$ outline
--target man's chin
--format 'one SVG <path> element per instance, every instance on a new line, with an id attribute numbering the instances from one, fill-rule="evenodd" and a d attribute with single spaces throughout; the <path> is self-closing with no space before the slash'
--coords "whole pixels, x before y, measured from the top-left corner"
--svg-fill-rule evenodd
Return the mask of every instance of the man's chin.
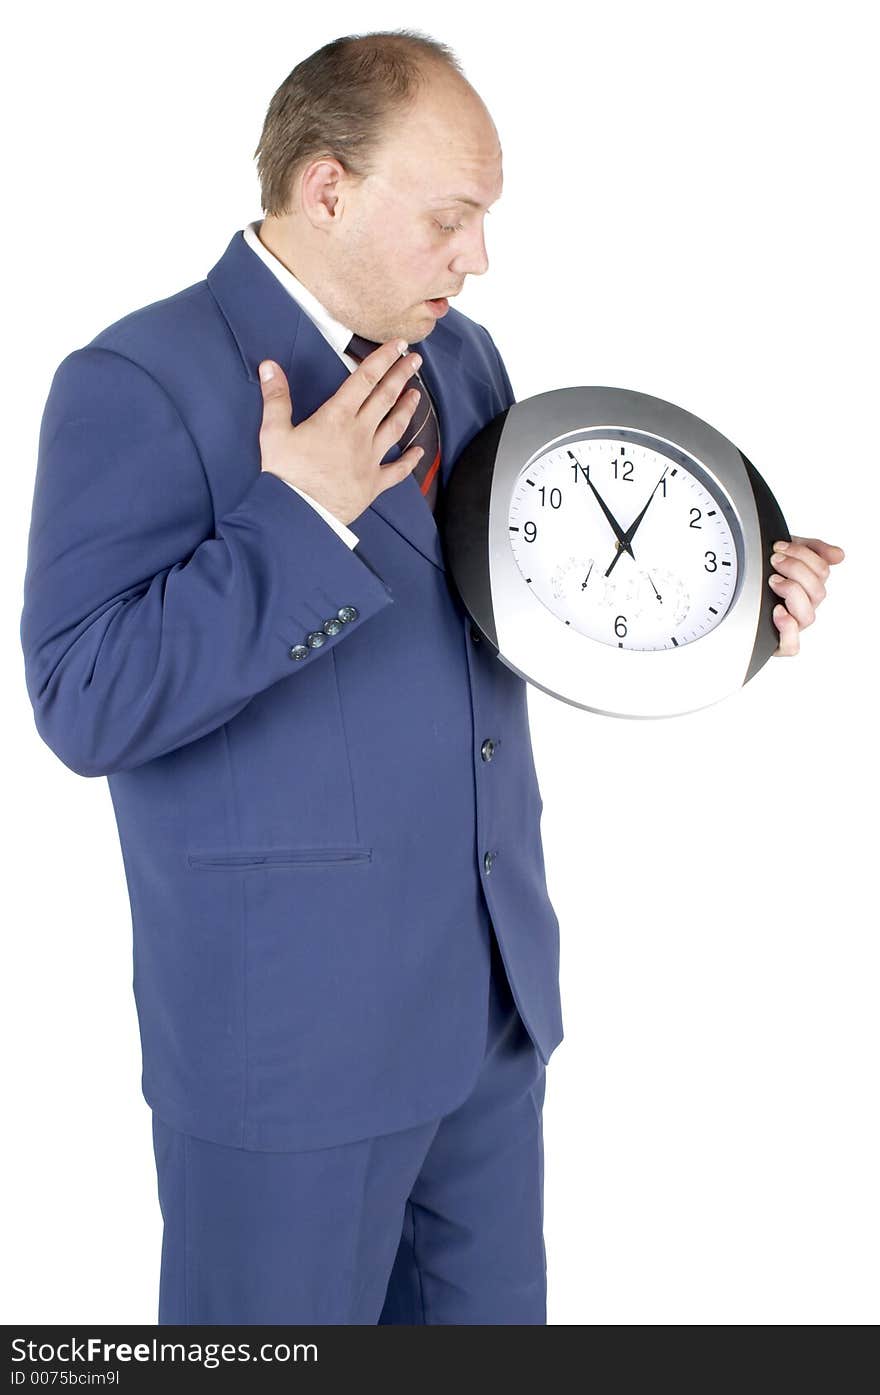
<path id="1" fill-rule="evenodd" d="M 419 306 L 407 319 L 386 335 L 385 339 L 375 341 L 380 343 L 387 342 L 395 338 L 403 339 L 409 344 L 417 343 L 431 334 L 439 320 L 425 301 Z M 369 338 L 373 336 L 363 336 Z"/>
<path id="2" fill-rule="evenodd" d="M 420 308 L 419 321 L 420 326 L 426 326 L 426 333 L 431 333 L 441 317 L 434 313 L 430 306 L 427 302 L 423 302 Z"/>
<path id="3" fill-rule="evenodd" d="M 431 312 L 428 307 L 424 306 L 421 313 L 402 328 L 399 333 L 399 337 L 406 340 L 407 344 L 415 344 L 430 336 L 436 325 L 437 319 Z"/>

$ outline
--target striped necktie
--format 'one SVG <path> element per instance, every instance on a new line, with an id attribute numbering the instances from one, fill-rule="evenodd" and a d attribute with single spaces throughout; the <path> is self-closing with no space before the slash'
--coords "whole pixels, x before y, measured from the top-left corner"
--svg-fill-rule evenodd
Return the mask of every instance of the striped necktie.
<path id="1" fill-rule="evenodd" d="M 423 380 L 415 372 L 402 391 L 415 387 L 421 394 L 411 418 L 399 443 L 401 454 L 413 444 L 421 446 L 424 452 L 411 472 L 433 514 L 436 510 L 440 479 L 440 469 L 441 457 L 438 420 L 430 394 Z M 380 345 L 354 333 L 345 351 L 359 362 Z"/>

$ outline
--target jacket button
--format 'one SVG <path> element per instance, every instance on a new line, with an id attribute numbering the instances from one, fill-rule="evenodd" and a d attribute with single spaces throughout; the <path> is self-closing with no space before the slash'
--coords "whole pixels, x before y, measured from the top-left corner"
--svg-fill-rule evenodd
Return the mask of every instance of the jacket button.
<path id="1" fill-rule="evenodd" d="M 321 631 L 316 631 L 309 633 L 306 637 L 306 644 L 311 648 L 319 647 L 325 643 L 327 636 Z"/>
<path id="2" fill-rule="evenodd" d="M 307 647 L 301 644 L 297 644 L 289 650 L 289 658 L 296 660 L 302 660 L 308 656 L 309 650 Z"/>
<path id="3" fill-rule="evenodd" d="M 492 851 L 487 851 L 484 855 L 483 863 L 485 872 L 490 874 L 497 853 Z"/>
<path id="4" fill-rule="evenodd" d="M 481 749 L 481 756 L 484 761 L 490 761 L 493 757 L 496 747 L 496 743 L 491 739 L 486 739 L 483 743 Z"/>
<path id="5" fill-rule="evenodd" d="M 340 632 L 343 627 L 343 622 L 334 616 L 324 621 L 322 628 L 323 632 L 328 635 L 334 635 Z"/>
<path id="6" fill-rule="evenodd" d="M 470 631 L 470 635 L 473 642 L 477 643 L 481 642 L 481 637 L 475 626 L 471 625 Z"/>
<path id="7" fill-rule="evenodd" d="M 347 605 L 339 608 L 337 612 L 338 618 L 344 623 L 348 623 L 353 621 L 358 618 L 358 612 L 354 606 Z"/>

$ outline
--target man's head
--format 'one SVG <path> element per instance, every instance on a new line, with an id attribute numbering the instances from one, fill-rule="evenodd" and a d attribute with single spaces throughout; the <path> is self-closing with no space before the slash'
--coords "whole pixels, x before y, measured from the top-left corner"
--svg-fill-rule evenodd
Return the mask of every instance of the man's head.
<path id="1" fill-rule="evenodd" d="M 482 274 L 488 266 L 483 230 L 486 212 L 502 193 L 502 153 L 497 132 L 485 105 L 464 77 L 448 48 L 410 30 L 340 38 L 298 64 L 272 98 L 257 153 L 264 213 L 260 239 L 314 293 L 332 316 L 364 337 L 380 343 L 398 335 L 414 344 L 429 335 L 438 318 L 425 300 L 458 294 L 468 274 Z"/>

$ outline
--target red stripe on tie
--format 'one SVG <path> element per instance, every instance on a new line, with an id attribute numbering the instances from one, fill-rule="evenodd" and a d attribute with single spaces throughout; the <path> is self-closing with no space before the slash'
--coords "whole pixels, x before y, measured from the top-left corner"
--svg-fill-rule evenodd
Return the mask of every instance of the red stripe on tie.
<path id="1" fill-rule="evenodd" d="M 441 454 L 439 449 L 420 487 L 423 495 L 427 494 L 441 461 Z"/>

